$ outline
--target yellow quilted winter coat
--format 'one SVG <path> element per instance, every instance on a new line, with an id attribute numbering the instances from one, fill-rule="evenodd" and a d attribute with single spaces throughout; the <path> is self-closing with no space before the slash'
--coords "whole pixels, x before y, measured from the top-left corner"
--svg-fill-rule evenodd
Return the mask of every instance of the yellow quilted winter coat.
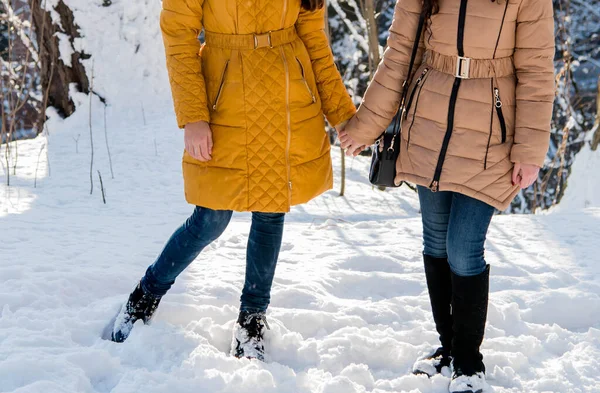
<path id="1" fill-rule="evenodd" d="M 183 166 L 186 199 L 191 204 L 222 210 L 273 212 L 288 212 L 291 205 L 304 203 L 332 187 L 332 174 L 329 142 L 325 130 L 324 115 L 333 127 L 353 116 L 355 108 L 343 84 L 335 64 L 324 29 L 324 10 L 310 12 L 302 9 L 300 0 L 164 0 L 161 20 L 168 70 L 179 128 L 190 122 L 205 121 L 210 123 L 214 143 L 212 160 L 206 163 L 195 160 L 184 151 Z M 204 29 L 204 45 L 197 38 Z"/>

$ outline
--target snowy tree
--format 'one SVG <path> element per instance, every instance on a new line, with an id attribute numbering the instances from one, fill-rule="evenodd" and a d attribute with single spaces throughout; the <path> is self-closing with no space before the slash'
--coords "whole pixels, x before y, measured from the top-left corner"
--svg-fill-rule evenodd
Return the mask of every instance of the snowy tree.
<path id="1" fill-rule="evenodd" d="M 4 60 L 8 60 L 8 43 L 9 31 L 8 24 L 6 20 L 2 19 L 0 22 L 0 57 Z M 5 14 L 6 12 L 3 5 L 0 2 L 0 14 Z"/>
<path id="2" fill-rule="evenodd" d="M 39 113 L 42 108 L 39 82 L 37 69 L 38 65 L 38 59 L 30 17 L 29 6 L 24 0 L 0 0 L 0 35 L 2 39 L 0 49 L 0 96 L 1 100 L 0 133 L 0 143 L 4 143 L 1 162 L 15 174 L 17 165 L 18 152 L 16 143 L 11 145 L 11 141 L 25 137 L 37 135 L 36 127 Z M 6 172 L 6 183 L 10 184 L 10 170 Z"/>
<path id="3" fill-rule="evenodd" d="M 76 23 L 71 8 L 62 0 L 48 4 L 43 0 L 30 0 L 32 7 L 33 23 L 40 43 L 39 48 L 41 83 L 44 91 L 48 92 L 46 105 L 54 107 L 61 116 L 66 117 L 70 115 L 77 109 L 70 95 L 70 85 L 73 84 L 77 90 L 86 93 L 90 93 L 90 82 L 84 66 L 81 61 L 91 57 L 82 50 L 77 50 L 75 46 L 75 40 L 80 37 L 79 27 Z"/>

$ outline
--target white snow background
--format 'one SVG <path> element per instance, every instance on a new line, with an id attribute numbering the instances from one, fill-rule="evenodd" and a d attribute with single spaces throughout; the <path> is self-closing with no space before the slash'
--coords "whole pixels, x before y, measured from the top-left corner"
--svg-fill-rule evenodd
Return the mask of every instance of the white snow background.
<path id="1" fill-rule="evenodd" d="M 182 132 L 175 127 L 157 18 L 161 3 L 154 0 L 114 0 L 110 7 L 100 7 L 101 1 L 67 0 L 82 31 L 75 47 L 93 55 L 85 64 L 89 75 L 94 61 L 94 89 L 108 100 L 107 127 L 115 177 L 111 179 L 104 136 L 103 105 L 95 96 L 92 102 L 94 153 L 94 193 L 89 195 L 90 146 L 88 96 L 73 93 L 79 108 L 71 118 L 62 120 L 49 110 L 48 135 L 18 143 L 18 164 L 11 188 L 0 185 L 0 393 L 161 393 L 236 392 L 320 393 L 447 392 L 448 379 L 441 376 L 430 379 L 410 374 L 411 365 L 419 355 L 437 345 L 421 262 L 421 225 L 416 194 L 406 188 L 381 192 L 373 190 L 366 179 L 368 158 L 349 159 L 346 198 L 333 191 L 289 213 L 269 311 L 268 363 L 235 359 L 227 354 L 243 279 L 250 214 L 236 214 L 229 228 L 180 278 L 162 302 L 152 326 L 137 325 L 128 340 L 121 345 L 100 339 L 100 334 L 168 238 L 193 210 L 183 199 L 181 170 Z M 483 350 L 492 392 L 600 392 L 600 186 L 598 153 L 587 151 L 578 157 L 565 205 L 546 215 L 495 217 L 489 235 L 486 257 L 492 268 L 489 316 Z M 97 171 L 102 173 L 108 204 L 102 203 Z M 339 182 L 339 153 L 333 149 L 336 178 Z"/>

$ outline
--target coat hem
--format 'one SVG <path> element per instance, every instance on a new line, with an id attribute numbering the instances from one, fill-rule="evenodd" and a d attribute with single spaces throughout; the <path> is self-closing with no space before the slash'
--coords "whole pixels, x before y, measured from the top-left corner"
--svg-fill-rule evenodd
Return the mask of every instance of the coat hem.
<path id="1" fill-rule="evenodd" d="M 439 187 L 439 191 L 447 191 L 456 192 L 484 202 L 500 211 L 505 211 L 510 205 L 516 195 L 518 194 L 519 190 L 516 185 L 514 189 L 505 200 L 500 201 L 478 191 L 463 185 L 446 182 L 440 182 Z M 402 181 L 406 181 L 425 187 L 429 187 L 431 180 L 426 178 L 406 173 L 398 173 L 395 179 L 395 183 L 398 184 Z"/>

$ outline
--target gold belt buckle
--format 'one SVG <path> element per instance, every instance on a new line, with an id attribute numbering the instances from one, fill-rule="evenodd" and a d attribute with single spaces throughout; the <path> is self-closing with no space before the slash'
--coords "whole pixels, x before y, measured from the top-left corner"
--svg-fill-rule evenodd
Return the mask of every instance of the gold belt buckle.
<path id="1" fill-rule="evenodd" d="M 458 56 L 456 66 L 456 72 L 455 76 L 458 78 L 465 79 L 469 79 L 470 73 L 470 66 L 471 60 L 470 58 Z"/>
<path id="2" fill-rule="evenodd" d="M 271 31 L 268 32 L 263 34 L 254 34 L 254 49 L 262 48 L 266 47 L 271 48 L 273 48 L 272 42 Z"/>

